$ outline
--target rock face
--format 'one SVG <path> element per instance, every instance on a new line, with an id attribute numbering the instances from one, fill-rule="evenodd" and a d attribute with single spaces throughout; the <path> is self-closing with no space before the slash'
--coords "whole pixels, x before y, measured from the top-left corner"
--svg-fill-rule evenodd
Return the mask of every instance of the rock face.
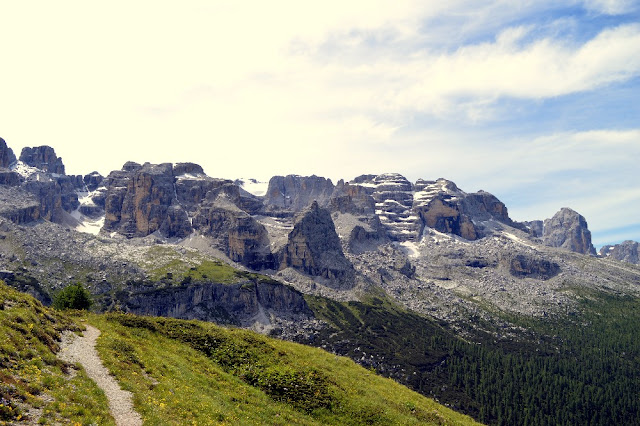
<path id="1" fill-rule="evenodd" d="M 159 230 L 165 232 L 167 237 L 183 237 L 189 234 L 191 229 L 187 215 L 182 213 L 179 206 L 172 207 L 173 202 L 176 198 L 175 194 L 173 170 L 172 165 L 168 163 L 157 165 L 146 163 L 142 166 L 132 163 L 126 163 L 122 171 L 110 174 L 107 179 L 107 193 L 105 201 L 105 220 L 104 229 L 108 231 L 116 231 L 128 237 L 143 237 Z"/>
<path id="2" fill-rule="evenodd" d="M 4 139 L 0 138 L 0 168 L 7 168 L 17 160 L 12 149 L 8 147 Z"/>
<path id="3" fill-rule="evenodd" d="M 314 201 L 306 210 L 301 213 L 288 237 L 288 242 L 282 251 L 280 268 L 292 267 L 312 276 L 322 277 L 344 286 L 353 286 L 354 268 L 344 255 L 341 244 L 329 211 L 319 207 L 318 203 Z"/>
<path id="4" fill-rule="evenodd" d="M 21 178 L 19 174 L 15 172 L 5 168 L 0 167 L 0 185 L 17 186 L 21 185 Z"/>
<path id="5" fill-rule="evenodd" d="M 104 178 L 101 174 L 96 171 L 88 174 L 83 177 L 83 182 L 89 192 L 94 191 L 100 187 Z"/>
<path id="6" fill-rule="evenodd" d="M 274 258 L 269 249 L 269 242 L 268 235 L 263 225 L 258 222 L 251 216 L 236 205 L 227 194 L 223 193 L 213 200 L 207 201 L 200 206 L 193 219 L 193 226 L 205 234 L 214 237 L 218 242 L 220 249 L 234 261 L 256 270 L 275 269 Z"/>
<path id="7" fill-rule="evenodd" d="M 332 212 L 348 213 L 356 215 L 374 215 L 376 208 L 376 202 L 371 193 L 365 186 L 359 185 L 353 185 L 340 180 L 336 186 L 329 203 L 329 207 Z"/>
<path id="8" fill-rule="evenodd" d="M 606 257 L 634 264 L 640 264 L 640 244 L 635 241 L 627 240 L 619 244 L 613 245 L 606 245 L 602 247 L 599 253 L 600 257 Z"/>
<path id="9" fill-rule="evenodd" d="M 325 206 L 328 202 L 334 190 L 334 186 L 330 179 L 314 176 L 308 176 L 289 175 L 285 176 L 275 176 L 270 179 L 264 202 L 265 206 L 271 210 L 281 209 L 296 212 L 300 211 L 309 205 L 312 201 L 317 201 L 321 206 Z"/>
<path id="10" fill-rule="evenodd" d="M 17 224 L 25 224 L 40 219 L 40 202 L 36 197 L 20 188 L 6 186 L 2 185 L 0 188 L 0 216 L 1 216 Z"/>
<path id="11" fill-rule="evenodd" d="M 126 311 L 141 315 L 166 316 L 185 319 L 195 319 L 242 326 L 249 326 L 256 322 L 270 322 L 270 316 L 289 319 L 310 318 L 313 314 L 301 293 L 276 281 L 256 281 L 248 281 L 236 284 L 219 284 L 215 283 L 195 284 L 143 292 L 133 293 L 124 300 Z"/>
<path id="12" fill-rule="evenodd" d="M 49 173 L 53 173 L 63 175 L 65 174 L 65 168 L 61 158 L 57 157 L 54 149 L 49 146 L 39 146 L 37 147 L 25 147 L 22 151 L 19 160 L 28 165 L 39 169 Z"/>
<path id="13" fill-rule="evenodd" d="M 532 278 L 544 280 L 548 280 L 556 275 L 560 272 L 560 268 L 558 264 L 541 257 L 521 254 L 517 254 L 512 256 L 508 256 L 503 259 L 503 262 L 509 269 L 510 274 L 516 277 L 523 278 Z"/>
<path id="14" fill-rule="evenodd" d="M 553 247 L 560 247 L 575 252 L 585 254 L 596 255 L 595 249 L 591 242 L 591 234 L 588 228 L 585 218 L 573 210 L 568 208 L 563 208 L 551 218 L 544 221 L 543 234 L 543 241 L 545 245 Z"/>

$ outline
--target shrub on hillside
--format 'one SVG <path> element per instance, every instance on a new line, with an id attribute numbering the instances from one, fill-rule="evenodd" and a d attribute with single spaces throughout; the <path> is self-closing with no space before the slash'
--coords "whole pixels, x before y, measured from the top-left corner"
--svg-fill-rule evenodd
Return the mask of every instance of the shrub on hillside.
<path id="1" fill-rule="evenodd" d="M 53 298 L 53 307 L 58 310 L 76 309 L 81 310 L 87 310 L 92 306 L 93 302 L 90 292 L 80 283 L 76 283 L 64 288 L 55 294 Z"/>

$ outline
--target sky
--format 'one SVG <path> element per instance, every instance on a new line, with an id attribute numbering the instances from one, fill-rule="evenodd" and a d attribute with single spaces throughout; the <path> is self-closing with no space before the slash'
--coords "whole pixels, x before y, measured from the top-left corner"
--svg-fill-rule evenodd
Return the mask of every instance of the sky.
<path id="1" fill-rule="evenodd" d="M 51 145 L 64 160 L 68 174 L 85 174 L 95 170 L 105 175 L 129 161 L 158 163 L 191 161 L 200 164 L 209 176 L 227 178 L 251 177 L 266 181 L 273 175 L 301 174 L 348 180 L 364 173 L 398 172 L 410 180 L 448 178 L 468 193 L 486 189 L 506 204 L 513 220 L 547 219 L 564 206 L 585 215 L 596 246 L 630 239 L 640 241 L 640 3 L 629 0 L 508 1 L 504 0 L 339 1 L 128 1 L 92 2 L 77 0 L 15 2 L 0 0 L 0 135 L 18 155 L 24 146 Z"/>

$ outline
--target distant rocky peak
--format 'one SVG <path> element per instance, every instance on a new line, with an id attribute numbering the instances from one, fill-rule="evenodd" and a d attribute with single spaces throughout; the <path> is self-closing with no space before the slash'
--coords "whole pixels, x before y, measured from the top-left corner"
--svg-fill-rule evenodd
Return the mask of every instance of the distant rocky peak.
<path id="1" fill-rule="evenodd" d="M 16 158 L 12 149 L 8 147 L 4 139 L 0 138 L 0 167 L 7 168 L 11 165 L 16 162 Z"/>
<path id="2" fill-rule="evenodd" d="M 574 210 L 564 207 L 550 219 L 545 219 L 543 227 L 543 241 L 545 245 L 553 247 L 560 247 L 577 253 L 596 255 L 596 251 L 591 241 L 591 235 L 585 218 Z"/>
<path id="3" fill-rule="evenodd" d="M 288 236 L 288 242 L 280 254 L 281 262 L 280 269 L 291 267 L 312 276 L 322 277 L 341 287 L 353 287 L 354 268 L 346 258 L 342 250 L 342 246 L 330 213 L 327 209 L 321 208 L 317 200 L 313 202 L 297 215 L 293 229 Z"/>
<path id="4" fill-rule="evenodd" d="M 631 240 L 627 240 L 619 244 L 611 245 L 606 245 L 601 248 L 599 254 L 601 257 L 605 257 L 634 264 L 640 264 L 640 243 Z"/>
<path id="5" fill-rule="evenodd" d="M 125 171 L 129 172 L 133 172 L 141 168 L 143 166 L 139 164 L 139 163 L 131 161 L 128 161 L 122 166 L 122 170 Z"/>
<path id="6" fill-rule="evenodd" d="M 61 158 L 56 156 L 55 150 L 51 146 L 42 145 L 44 146 L 32 147 L 25 147 L 22 151 L 19 160 L 29 166 L 34 167 L 49 173 L 53 173 L 61 175 L 65 175 L 65 168 Z"/>
<path id="7" fill-rule="evenodd" d="M 197 176 L 204 176 L 205 174 L 203 169 L 200 165 L 189 162 L 184 163 L 178 163 L 173 166 L 173 172 L 174 176 L 182 176 L 186 175 Z"/>
<path id="8" fill-rule="evenodd" d="M 265 205 L 271 209 L 281 209 L 296 212 L 300 211 L 310 204 L 314 200 L 324 206 L 328 204 L 335 188 L 331 180 L 323 177 L 319 177 L 314 175 L 310 176 L 288 175 L 286 176 L 275 176 L 270 179 L 267 191 L 265 195 Z"/>
<path id="9" fill-rule="evenodd" d="M 414 207 L 418 207 L 427 205 L 437 196 L 443 196 L 451 201 L 456 201 L 456 197 L 466 196 L 465 192 L 459 189 L 455 183 L 446 179 L 440 178 L 434 181 L 429 181 L 421 179 L 417 180 L 415 186 Z"/>

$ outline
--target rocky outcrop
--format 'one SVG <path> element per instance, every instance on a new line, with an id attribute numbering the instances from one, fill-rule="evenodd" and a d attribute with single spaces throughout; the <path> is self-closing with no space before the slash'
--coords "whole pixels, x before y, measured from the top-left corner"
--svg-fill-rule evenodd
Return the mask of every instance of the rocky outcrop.
<path id="1" fill-rule="evenodd" d="M 31 167 L 35 167 L 45 172 L 63 175 L 65 174 L 65 168 L 61 158 L 56 156 L 55 150 L 52 147 L 44 145 L 46 146 L 30 147 L 25 147 L 22 151 L 19 160 Z"/>
<path id="2" fill-rule="evenodd" d="M 544 221 L 543 232 L 543 241 L 545 245 L 553 247 L 560 247 L 575 252 L 585 254 L 596 255 L 596 251 L 591 241 L 591 235 L 585 218 L 573 210 L 568 208 L 563 208 L 551 218 Z"/>
<path id="3" fill-rule="evenodd" d="M 239 208 L 225 192 L 214 199 L 202 204 L 193 218 L 193 227 L 201 232 L 214 238 L 218 243 L 220 249 L 232 260 L 256 270 L 271 269 L 276 269 L 274 257 L 269 249 L 269 238 L 264 226 L 247 213 Z"/>
<path id="4" fill-rule="evenodd" d="M 368 200 L 364 197 L 364 193 L 369 194 L 374 202 L 374 212 L 384 227 L 389 237 L 395 241 L 401 241 L 414 240 L 418 238 L 421 225 L 418 217 L 413 210 L 414 197 L 413 186 L 405 177 L 396 173 L 388 173 L 379 175 L 366 175 L 358 176 L 349 183 L 351 193 L 356 191 L 350 187 L 358 188 L 361 204 L 369 209 Z"/>
<path id="5" fill-rule="evenodd" d="M 609 258 L 634 264 L 640 264 L 640 243 L 635 241 L 627 240 L 619 244 L 613 245 L 606 245 L 601 248 L 599 252 L 599 256 Z"/>
<path id="6" fill-rule="evenodd" d="M 188 214 L 180 205 L 172 205 L 167 208 L 164 219 L 160 226 L 159 231 L 166 236 L 178 238 L 184 238 L 190 235 L 192 231 Z"/>
<path id="7" fill-rule="evenodd" d="M 80 204 L 78 197 L 77 192 L 82 190 L 84 186 L 82 176 L 74 176 L 62 175 L 55 178 L 56 182 L 60 186 L 61 206 L 66 212 L 71 212 L 78 208 Z"/>
<path id="8" fill-rule="evenodd" d="M 39 218 L 59 223 L 62 219 L 63 212 L 61 187 L 57 182 L 46 174 L 38 172 L 30 176 L 26 180 L 22 186 L 25 190 L 34 195 L 39 202 Z"/>
<path id="9" fill-rule="evenodd" d="M 544 280 L 548 280 L 556 275 L 560 272 L 560 268 L 558 264 L 542 257 L 520 254 L 506 256 L 502 259 L 502 263 L 507 266 L 511 275 L 520 278 L 532 278 Z"/>
<path id="10" fill-rule="evenodd" d="M 31 194 L 20 188 L 5 186 L 0 186 L 0 215 L 16 224 L 24 224 L 40 219 L 40 202 Z"/>
<path id="11" fill-rule="evenodd" d="M 179 177 L 185 175 L 190 175 L 196 177 L 205 176 L 204 170 L 200 165 L 189 162 L 184 163 L 178 163 L 173 166 L 173 170 L 174 176 Z"/>
<path id="12" fill-rule="evenodd" d="M 102 175 L 96 171 L 88 174 L 83 177 L 83 182 L 89 192 L 94 191 L 100 187 L 104 179 Z"/>
<path id="13" fill-rule="evenodd" d="M 478 237 L 475 226 L 469 217 L 461 212 L 460 205 L 445 195 L 437 195 L 425 206 L 417 209 L 420 218 L 426 227 L 433 229 L 439 232 L 457 235 L 468 240 L 476 240 Z"/>
<path id="14" fill-rule="evenodd" d="M 0 185 L 16 186 L 20 185 L 22 180 L 19 174 L 6 168 L 0 167 Z"/>
<path id="15" fill-rule="evenodd" d="M 107 194 L 105 200 L 105 219 L 104 230 L 109 231 L 116 231 L 128 237 L 143 237 L 161 229 L 168 233 L 167 237 L 178 237 L 187 235 L 190 231 L 190 226 L 187 215 L 181 213 L 179 209 L 170 209 L 176 198 L 175 194 L 173 170 L 172 165 L 168 163 L 157 165 L 146 163 L 142 166 L 130 162 L 125 164 L 122 171 L 110 174 L 107 179 Z"/>
<path id="16" fill-rule="evenodd" d="M 492 219 L 510 226 L 515 227 L 518 225 L 509 218 L 507 207 L 495 196 L 485 191 L 480 190 L 479 192 L 467 194 L 462 200 L 463 209 L 466 215 L 473 218 L 475 220 L 490 220 Z"/>
<path id="17" fill-rule="evenodd" d="M 11 166 L 16 160 L 16 158 L 12 149 L 8 147 L 4 139 L 0 138 L 0 168 L 7 168 Z"/>
<path id="18" fill-rule="evenodd" d="M 294 228 L 289 234 L 287 245 L 282 250 L 280 268 L 292 267 L 312 276 L 322 277 L 328 280 L 333 284 L 343 287 L 353 286 L 354 268 L 344 255 L 341 244 L 329 211 L 318 206 L 318 202 L 314 202 L 299 215 L 295 223 Z"/>
<path id="19" fill-rule="evenodd" d="M 322 206 L 326 206 L 334 190 L 334 186 L 331 180 L 313 175 L 309 176 L 288 175 L 286 176 L 275 176 L 270 179 L 264 202 L 265 206 L 270 210 L 275 210 L 282 209 L 297 212 L 307 207 L 311 202 L 316 201 Z"/>
<path id="20" fill-rule="evenodd" d="M 301 293 L 276 281 L 255 279 L 235 284 L 204 283 L 132 293 L 122 300 L 124 310 L 140 315 L 165 316 L 186 319 L 194 319 L 241 326 L 251 326 L 256 321 L 269 323 L 272 317 L 294 320 L 302 318 L 312 318 L 313 314 Z"/>
<path id="21" fill-rule="evenodd" d="M 522 222 L 521 224 L 530 236 L 536 238 L 543 237 L 544 222 L 541 220 L 536 220 L 532 221 Z"/>
<path id="22" fill-rule="evenodd" d="M 346 183 L 341 179 L 337 184 L 329 202 L 329 209 L 333 212 L 348 213 L 356 215 L 375 215 L 376 203 L 370 192 L 373 192 L 361 185 Z"/>

